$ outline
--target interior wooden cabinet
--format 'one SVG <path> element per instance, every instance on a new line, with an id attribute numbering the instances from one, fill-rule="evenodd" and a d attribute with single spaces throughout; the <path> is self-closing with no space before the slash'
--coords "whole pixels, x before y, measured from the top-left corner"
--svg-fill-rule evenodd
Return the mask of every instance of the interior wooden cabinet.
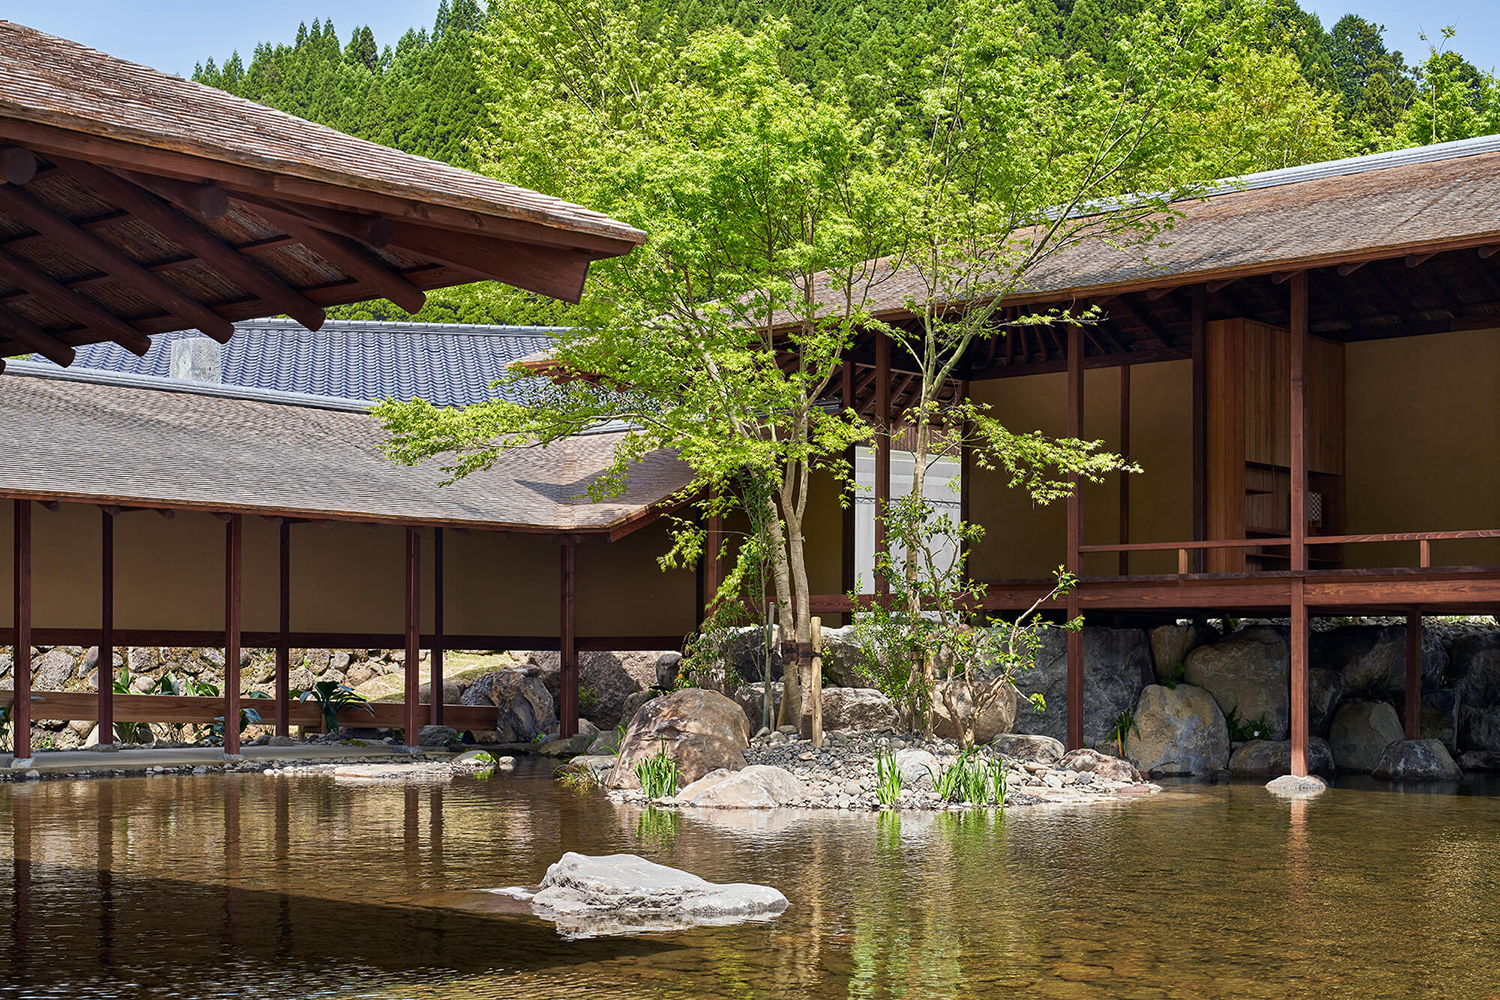
<path id="1" fill-rule="evenodd" d="M 1290 384 L 1289 331 L 1243 319 L 1211 321 L 1206 327 L 1207 421 L 1207 529 L 1210 540 L 1286 536 L 1290 533 Z M 1307 403 L 1308 533 L 1335 534 L 1342 530 L 1344 456 L 1344 345 L 1310 336 L 1304 371 Z M 1208 551 L 1208 572 L 1224 573 L 1289 567 L 1289 554 L 1286 546 Z M 1342 554 L 1330 547 L 1316 547 L 1309 552 L 1311 566 L 1338 566 Z"/>

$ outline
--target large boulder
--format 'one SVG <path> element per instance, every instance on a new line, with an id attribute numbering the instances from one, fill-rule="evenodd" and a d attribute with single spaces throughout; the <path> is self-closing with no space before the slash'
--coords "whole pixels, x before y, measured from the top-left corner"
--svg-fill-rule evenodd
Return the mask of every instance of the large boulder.
<path id="1" fill-rule="evenodd" d="M 846 626 L 838 629 L 824 629 L 822 633 L 822 672 L 826 683 L 832 686 L 857 688 L 866 686 L 871 682 L 866 669 L 863 650 L 854 640 L 854 626 Z"/>
<path id="2" fill-rule="evenodd" d="M 34 692 L 61 691 L 66 683 L 73 678 L 77 660 L 64 649 L 57 648 L 42 654 L 34 663 L 32 685 Z"/>
<path id="3" fill-rule="evenodd" d="M 1226 718 L 1232 712 L 1247 723 L 1263 717 L 1273 738 L 1282 739 L 1287 736 L 1290 717 L 1289 664 L 1288 644 L 1280 633 L 1270 627 L 1256 626 L 1234 633 L 1209 646 L 1200 647 L 1189 654 L 1186 662 L 1185 681 L 1209 691 Z"/>
<path id="4" fill-rule="evenodd" d="M 1451 646 L 1449 672 L 1460 699 L 1458 743 L 1466 750 L 1500 751 L 1500 633 L 1479 633 L 1456 638 Z"/>
<path id="5" fill-rule="evenodd" d="M 1343 697 L 1344 679 L 1340 671 L 1322 668 L 1312 668 L 1309 672 L 1309 726 L 1311 735 L 1326 738 L 1334 716 Z"/>
<path id="6" fill-rule="evenodd" d="M 630 717 L 625 714 L 626 703 L 631 695 L 655 685 L 660 651 L 620 651 L 586 650 L 579 653 L 580 714 L 592 720 L 602 728 L 611 728 Z M 561 679 L 560 653 L 554 649 L 524 652 L 526 658 L 540 668 L 541 675 L 555 701 L 560 701 Z"/>
<path id="7" fill-rule="evenodd" d="M 1338 768 L 1343 771 L 1369 772 L 1374 769 L 1386 747 L 1403 739 L 1404 734 L 1397 714 L 1390 704 L 1383 702 L 1348 702 L 1340 708 L 1331 726 L 1329 740 Z"/>
<path id="8" fill-rule="evenodd" d="M 1169 774 L 1210 775 L 1223 768 L 1229 759 L 1229 742 L 1224 716 L 1212 695 L 1205 689 L 1189 684 L 1179 684 L 1174 688 L 1153 684 L 1144 689 L 1134 713 L 1134 727 L 1126 743 L 1127 757 L 1142 771 Z"/>
<path id="9" fill-rule="evenodd" d="M 1180 679 L 1180 669 L 1185 667 L 1186 658 L 1195 648 L 1217 638 L 1218 633 L 1209 627 L 1194 623 L 1161 625 L 1147 631 L 1156 679 L 1160 681 Z"/>
<path id="10" fill-rule="evenodd" d="M 569 852 L 549 868 L 536 893 L 517 888 L 499 890 L 504 894 L 529 901 L 535 913 L 553 919 L 565 937 L 580 938 L 616 933 L 636 934 L 641 931 L 689 926 L 696 922 L 725 923 L 741 917 L 780 913 L 788 904 L 786 897 L 772 887 L 747 884 L 714 884 L 689 873 L 624 854 L 594 857 Z"/>
<path id="11" fill-rule="evenodd" d="M 732 630 L 728 635 L 725 653 L 726 665 L 732 673 L 750 683 L 762 681 L 766 655 L 765 628 L 757 626 L 749 626 Z M 770 674 L 773 682 L 782 678 L 782 659 L 780 649 L 780 626 L 773 626 L 770 659 Z"/>
<path id="12" fill-rule="evenodd" d="M 1373 777 L 1399 781 L 1423 781 L 1456 780 L 1461 777 L 1461 770 L 1442 743 L 1434 738 L 1393 742 L 1382 752 L 1373 769 Z"/>
<path id="13" fill-rule="evenodd" d="M 894 756 L 895 767 L 901 772 L 904 788 L 931 790 L 935 776 L 940 773 L 942 766 L 938 758 L 930 752 L 919 748 L 904 748 L 897 751 Z"/>
<path id="14" fill-rule="evenodd" d="M 1421 737 L 1438 739 L 1452 755 L 1459 752 L 1459 733 L 1462 702 L 1461 694 L 1456 688 L 1422 691 L 1419 720 Z"/>
<path id="15" fill-rule="evenodd" d="M 1082 629 L 1083 657 L 1083 737 L 1087 743 L 1103 743 L 1121 712 L 1133 709 L 1144 687 L 1155 682 L 1151 653 L 1144 630 L 1089 627 Z M 1014 726 L 1016 733 L 1043 735 L 1063 741 L 1067 732 L 1067 631 L 1049 628 L 1041 634 L 1041 644 L 1035 665 L 1015 680 L 1021 695 Z M 1046 710 L 1038 713 L 1027 699 L 1038 692 L 1045 698 Z"/>
<path id="16" fill-rule="evenodd" d="M 1011 733 L 998 736 L 990 743 L 993 748 L 1005 756 L 1018 760 L 1050 764 L 1060 759 L 1065 753 L 1064 744 L 1060 741 L 1046 736 Z"/>
<path id="17" fill-rule="evenodd" d="M 497 720 L 493 739 L 498 742 L 520 743 L 533 741 L 537 736 L 557 731 L 558 724 L 553 697 L 536 671 L 509 669 L 481 675 L 464 692 L 459 703 L 468 706 L 494 706 L 497 710 Z"/>
<path id="18" fill-rule="evenodd" d="M 969 726 L 975 743 L 988 743 L 1013 728 L 1018 708 L 1018 696 L 1013 686 L 1002 677 L 969 685 L 958 681 L 942 681 L 937 684 L 933 699 L 934 729 L 936 735 L 951 739 L 961 739 L 963 726 Z M 983 703 L 977 712 L 971 692 Z M 958 719 L 950 709 L 950 701 L 957 710 Z"/>
<path id="19" fill-rule="evenodd" d="M 665 751 L 677 765 L 684 782 L 690 783 L 717 769 L 738 770 L 745 766 L 743 752 L 750 742 L 746 714 L 738 704 L 723 695 L 699 688 L 686 688 L 648 702 L 636 712 L 620 745 L 617 764 L 609 780 L 610 788 L 638 788 L 640 783 L 635 771 L 637 763 Z"/>
<path id="20" fill-rule="evenodd" d="M 1271 777 L 1291 774 L 1290 741 L 1253 740 L 1242 744 L 1231 754 L 1227 768 L 1235 777 Z M 1330 746 L 1326 740 L 1312 736 L 1309 741 L 1308 768 L 1310 773 L 1331 776 L 1336 772 L 1335 760 Z"/>
<path id="21" fill-rule="evenodd" d="M 822 690 L 823 730 L 868 731 L 893 731 L 900 728 L 899 714 L 893 702 L 879 690 L 868 688 L 843 688 L 829 687 Z"/>
<path id="22" fill-rule="evenodd" d="M 588 718 L 580 718 L 578 732 L 570 737 L 557 736 L 542 743 L 536 750 L 539 755 L 555 757 L 570 757 L 589 753 L 595 740 L 600 736 L 600 730 Z"/>
<path id="23" fill-rule="evenodd" d="M 765 685 L 760 683 L 740 685 L 729 694 L 742 709 L 745 715 L 751 732 L 757 732 L 765 726 Z M 770 698 L 771 728 L 775 728 L 776 719 L 783 692 L 783 684 L 779 682 L 772 682 Z M 825 689 L 824 725 L 826 729 L 836 728 L 827 723 L 827 693 L 829 689 Z"/>
<path id="24" fill-rule="evenodd" d="M 675 800 L 679 805 L 714 808 L 769 808 L 798 805 L 809 797 L 810 791 L 802 781 L 785 769 L 767 765 L 751 765 L 737 771 L 723 770 L 713 771 L 682 789 Z"/>
<path id="25" fill-rule="evenodd" d="M 1344 688 L 1350 697 L 1378 699 L 1405 689 L 1405 625 L 1390 626 L 1349 626 L 1312 634 L 1310 646 L 1310 661 L 1321 667 L 1340 671 L 1344 678 Z M 1428 686 L 1437 686 L 1447 670 L 1449 659 L 1439 635 L 1424 628 L 1422 639 L 1422 676 Z"/>

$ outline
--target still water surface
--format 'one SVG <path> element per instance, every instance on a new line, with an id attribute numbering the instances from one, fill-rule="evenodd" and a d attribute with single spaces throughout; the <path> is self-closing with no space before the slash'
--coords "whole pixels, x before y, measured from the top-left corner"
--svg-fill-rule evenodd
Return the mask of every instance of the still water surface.
<path id="1" fill-rule="evenodd" d="M 0 785 L 0 997 L 119 998 L 429 998 L 966 997 L 1500 998 L 1500 799 L 1338 788 L 1311 802 L 1283 803 L 1256 786 L 1174 787 L 1151 799 L 1075 812 L 1011 810 L 1007 817 L 719 814 L 703 819 L 625 809 L 555 788 L 546 768 L 523 768 L 512 775 L 429 784 L 356 786 L 324 777 L 210 776 Z M 635 853 L 721 881 L 759 881 L 782 889 L 792 906 L 773 921 L 624 938 L 562 939 L 548 922 L 499 912 L 482 888 L 536 882 L 562 851 Z"/>

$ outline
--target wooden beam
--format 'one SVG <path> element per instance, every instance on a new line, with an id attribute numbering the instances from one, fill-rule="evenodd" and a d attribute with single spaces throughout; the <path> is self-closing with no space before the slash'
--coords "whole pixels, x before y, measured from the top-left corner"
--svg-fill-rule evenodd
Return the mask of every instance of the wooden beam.
<path id="1" fill-rule="evenodd" d="M 434 584 L 433 633 L 430 652 L 430 673 L 429 682 L 430 724 L 443 726 L 444 704 L 443 660 L 444 648 L 444 600 L 445 596 L 444 529 L 436 526 L 433 530 Z"/>
<path id="2" fill-rule="evenodd" d="M 30 228 L 45 235 L 70 254 L 110 275 L 136 293 L 153 302 L 222 343 L 228 341 L 234 330 L 232 323 L 195 299 L 166 282 L 120 250 L 81 228 L 51 208 L 12 185 L 0 186 L 0 207 Z"/>
<path id="3" fill-rule="evenodd" d="M 403 727 L 405 746 L 415 749 L 419 744 L 420 716 L 420 593 L 421 585 L 420 562 L 420 527 L 408 526 L 405 535 L 405 695 L 403 709 Z"/>
<path id="4" fill-rule="evenodd" d="M 1067 715 L 1066 732 L 1068 749 L 1083 747 L 1083 668 L 1081 631 L 1068 631 L 1067 642 Z M 1081 439 L 1084 433 L 1084 385 L 1083 340 L 1081 328 L 1075 324 L 1068 327 L 1068 396 L 1067 433 L 1070 438 Z M 1082 477 L 1074 475 L 1067 503 L 1067 570 L 1074 575 L 1082 575 L 1080 547 L 1083 541 Z M 1075 587 L 1068 593 L 1068 615 L 1071 622 L 1080 612 L 1079 596 Z"/>
<path id="5" fill-rule="evenodd" d="M 229 194 L 217 185 L 209 183 L 199 183 L 156 175 L 146 174 L 116 168 L 111 171 L 128 182 L 151 191 L 167 201 L 182 207 L 196 217 L 209 221 L 217 221 L 227 215 L 230 205 Z"/>
<path id="6" fill-rule="evenodd" d="M 139 356 L 144 355 L 152 345 L 148 337 L 86 296 L 66 286 L 45 272 L 26 261 L 0 249 L 0 277 L 26 290 L 39 299 L 78 322 L 103 334 L 122 347 Z"/>
<path id="7" fill-rule="evenodd" d="M 38 164 L 36 156 L 28 150 L 14 145 L 0 146 L 0 177 L 6 184 L 17 185 L 24 185 L 31 182 L 37 173 Z"/>
<path id="8" fill-rule="evenodd" d="M 1216 294 L 1241 279 L 1238 277 L 1230 277 L 1211 281 L 1206 283 L 1205 287 L 1208 294 Z"/>
<path id="9" fill-rule="evenodd" d="M 278 630 L 275 643 L 275 734 L 284 737 L 290 735 L 290 698 L 289 675 L 291 584 L 290 522 L 283 518 L 278 525 L 279 572 L 278 577 Z"/>
<path id="10" fill-rule="evenodd" d="M 18 761 L 31 758 L 31 724 L 32 600 L 32 506 L 29 500 L 18 499 L 13 502 L 13 626 L 14 632 L 12 666 L 14 701 L 11 716 L 13 757 Z"/>
<path id="11" fill-rule="evenodd" d="M 1138 325 L 1144 329 L 1158 347 L 1172 347 L 1172 340 L 1162 330 L 1132 307 L 1125 296 L 1121 295 L 1113 300 L 1123 312 Z"/>
<path id="12" fill-rule="evenodd" d="M 1405 263 L 1408 268 L 1417 268 L 1429 260 L 1437 254 L 1430 252 L 1421 254 L 1410 254 L 1405 259 Z"/>
<path id="13" fill-rule="evenodd" d="M 250 211 L 268 218 L 285 229 L 308 249 L 352 277 L 360 281 L 409 313 L 418 313 L 425 303 L 425 294 L 388 264 L 348 237 L 327 232 L 293 212 L 272 208 L 257 200 L 244 202 Z"/>
<path id="14" fill-rule="evenodd" d="M 1406 619 L 1405 668 L 1405 702 L 1404 735 L 1407 740 L 1421 739 L 1421 697 L 1422 615 L 1415 611 L 1408 614 Z"/>
<path id="15" fill-rule="evenodd" d="M 1164 287 L 1151 288 L 1145 292 L 1145 296 L 1149 301 L 1154 301 L 1164 297 L 1172 292 L 1176 286 Z"/>
<path id="16" fill-rule="evenodd" d="M 152 193 L 110 172 L 87 163 L 57 158 L 59 167 L 104 200 L 116 205 L 191 252 L 229 279 L 312 330 L 319 330 L 325 319 L 325 311 L 273 273 L 241 254 L 214 234 Z"/>
<path id="17" fill-rule="evenodd" d="M 877 331 L 875 345 L 876 371 L 875 388 L 875 494 L 874 555 L 877 568 L 882 555 L 888 551 L 888 544 L 885 517 L 891 500 L 890 369 L 890 339 L 883 331 Z M 876 569 L 874 576 L 875 593 L 882 595 L 889 594 L 890 581 Z"/>
<path id="18" fill-rule="evenodd" d="M 1341 277 L 1346 277 L 1354 273 L 1370 262 L 1368 261 L 1356 261 L 1338 266 L 1337 272 Z"/>
<path id="19" fill-rule="evenodd" d="M 582 251 L 562 248 L 530 246 L 473 233 L 438 232 L 429 228 L 402 222 L 395 225 L 390 244 L 429 259 L 473 271 L 477 277 L 495 279 L 525 290 L 575 303 L 579 301 L 593 255 Z"/>
<path id="20" fill-rule="evenodd" d="M 579 667 L 575 628 L 575 547 L 571 542 L 561 546 L 560 565 L 560 627 L 559 636 L 560 658 L 560 735 L 564 738 L 576 736 L 579 724 Z"/>
<path id="21" fill-rule="evenodd" d="M 109 744 L 114 742 L 113 725 L 114 673 L 113 668 L 114 642 L 114 516 L 106 510 L 101 510 L 102 543 L 101 548 L 101 625 L 96 667 L 99 737 L 100 744 Z"/>
<path id="22" fill-rule="evenodd" d="M 1271 282 L 1276 285 L 1284 284 L 1298 275 L 1305 275 L 1305 270 L 1286 270 L 1271 274 Z"/>
<path id="23" fill-rule="evenodd" d="M 1129 351 L 1107 355 L 1086 355 L 1082 364 L 1086 370 L 1112 368 L 1128 364 L 1133 366 L 1170 361 L 1186 360 L 1191 356 L 1189 347 L 1183 346 L 1151 350 Z M 966 380 L 972 382 L 1017 377 L 1028 375 L 1065 372 L 1067 368 L 1066 358 L 1059 358 L 1045 362 L 1025 362 L 986 369 L 965 371 L 961 373 Z"/>
<path id="24" fill-rule="evenodd" d="M 75 351 L 24 318 L 0 307 L 0 331 L 16 344 L 42 355 L 60 366 L 71 365 L 75 357 Z M 0 186 L 0 191 L 9 190 L 6 186 Z"/>
<path id="25" fill-rule="evenodd" d="M 1488 259 L 1498 252 L 1500 252 L 1500 244 L 1492 244 L 1477 248 L 1478 256 L 1482 259 Z"/>
<path id="26" fill-rule="evenodd" d="M 225 569 L 225 659 L 223 697 L 224 705 L 224 755 L 232 758 L 240 755 L 240 673 L 242 594 L 242 515 L 233 514 L 225 529 L 226 548 Z"/>

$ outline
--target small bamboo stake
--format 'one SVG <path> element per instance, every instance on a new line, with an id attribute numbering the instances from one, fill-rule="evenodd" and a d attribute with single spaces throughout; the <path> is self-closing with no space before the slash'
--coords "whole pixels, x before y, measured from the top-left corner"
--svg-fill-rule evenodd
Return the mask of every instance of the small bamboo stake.
<path id="1" fill-rule="evenodd" d="M 811 737 L 813 748 L 821 748 L 823 744 L 823 729 L 821 689 L 822 685 L 822 672 L 821 655 L 822 651 L 821 630 L 821 619 L 813 616 L 811 623 L 812 657 L 811 656 L 809 693 L 811 701 Z"/>

